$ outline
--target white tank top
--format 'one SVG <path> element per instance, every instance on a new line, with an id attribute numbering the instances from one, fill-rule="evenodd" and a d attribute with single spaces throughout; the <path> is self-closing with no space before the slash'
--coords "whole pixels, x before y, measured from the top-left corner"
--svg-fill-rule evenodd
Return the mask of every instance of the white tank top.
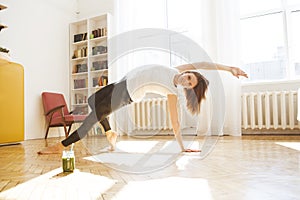
<path id="1" fill-rule="evenodd" d="M 167 96 L 167 94 L 174 94 L 178 95 L 178 91 L 173 82 L 174 76 L 179 73 L 175 68 L 173 68 L 157 65 L 148 65 L 146 66 L 138 67 L 129 72 L 126 76 L 127 89 L 129 94 L 131 98 L 134 102 L 140 101 L 147 93 L 153 93 L 158 94 L 163 96 Z"/>

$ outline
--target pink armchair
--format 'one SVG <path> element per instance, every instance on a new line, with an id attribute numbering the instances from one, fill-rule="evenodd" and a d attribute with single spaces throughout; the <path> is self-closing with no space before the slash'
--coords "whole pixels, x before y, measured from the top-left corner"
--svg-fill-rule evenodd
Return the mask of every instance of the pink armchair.
<path id="1" fill-rule="evenodd" d="M 45 114 L 47 124 L 47 128 L 45 136 L 45 139 L 47 139 L 48 133 L 50 127 L 59 127 L 63 126 L 65 134 L 66 138 L 68 136 L 71 129 L 73 123 L 79 123 L 81 122 L 85 119 L 87 115 L 73 115 L 72 112 L 69 112 L 65 99 L 63 95 L 63 94 L 58 93 L 44 92 L 42 94 L 42 99 L 44 111 L 44 116 Z M 67 126 L 69 126 L 68 130 L 67 131 Z"/>

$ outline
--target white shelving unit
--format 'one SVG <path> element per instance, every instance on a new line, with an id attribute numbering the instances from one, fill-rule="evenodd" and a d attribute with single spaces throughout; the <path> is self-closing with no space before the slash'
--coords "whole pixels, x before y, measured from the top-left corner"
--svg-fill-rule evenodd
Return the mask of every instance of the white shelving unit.
<path id="1" fill-rule="evenodd" d="M 90 111 L 87 102 L 88 97 L 104 86 L 108 84 L 108 63 L 109 49 L 107 40 L 108 40 L 110 32 L 109 28 L 110 26 L 110 20 L 111 16 L 108 14 L 101 15 L 71 23 L 69 28 L 70 32 L 69 38 L 70 50 L 69 56 L 70 60 L 69 64 L 70 70 L 70 101 L 71 109 L 75 111 L 75 113 L 82 114 L 86 114 Z"/>

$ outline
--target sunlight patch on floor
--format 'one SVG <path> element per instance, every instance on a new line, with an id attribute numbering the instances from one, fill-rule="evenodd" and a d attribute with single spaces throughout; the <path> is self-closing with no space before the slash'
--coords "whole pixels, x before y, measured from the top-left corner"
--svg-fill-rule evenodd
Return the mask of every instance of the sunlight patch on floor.
<path id="1" fill-rule="evenodd" d="M 199 159 L 199 154 L 201 153 L 195 152 L 191 153 L 186 153 L 187 155 L 181 157 L 176 161 L 176 165 L 178 170 L 185 170 L 188 165 L 189 164 L 191 160 L 195 159 Z"/>
<path id="2" fill-rule="evenodd" d="M 119 143 L 118 141 L 116 145 L 117 149 L 118 149 L 125 152 L 134 153 L 147 153 L 153 149 L 158 143 L 158 141 L 120 141 Z"/>
<path id="3" fill-rule="evenodd" d="M 276 142 L 276 144 L 286 147 L 299 151 L 300 151 L 300 142 Z"/>
<path id="4" fill-rule="evenodd" d="M 205 200 L 212 199 L 211 192 L 208 183 L 206 179 L 196 178 L 172 177 L 156 179 L 151 180 L 141 181 L 131 181 L 119 191 L 119 192 L 115 194 L 116 199 L 141 199 L 145 200 L 164 199 L 179 199 L 198 200 L 200 199 Z"/>
<path id="5" fill-rule="evenodd" d="M 110 152 L 105 149 L 102 149 L 101 152 L 98 152 L 91 156 L 83 158 L 94 162 L 100 162 L 113 169 L 129 173 L 143 173 L 155 171 L 171 164 L 176 160 L 180 152 L 178 144 L 174 141 L 167 143 L 159 141 L 122 141 L 117 143 L 117 147 L 115 151 Z"/>
<path id="6" fill-rule="evenodd" d="M 174 141 L 141 141 L 121 141 L 117 143 L 117 147 L 115 151 L 111 152 L 106 149 L 103 149 L 91 156 L 83 158 L 95 162 L 99 162 L 104 164 L 113 169 L 122 171 L 130 173 L 143 173 L 155 171 L 163 168 L 177 161 L 181 156 L 181 155 L 186 156 L 181 151 L 177 142 L 173 140 Z M 184 146 L 188 148 L 199 149 L 199 142 L 195 141 L 184 141 Z M 189 159 L 181 159 L 178 165 L 180 165 L 177 169 L 185 169 L 185 166 L 189 163 Z M 185 153 L 192 157 L 197 156 L 199 157 L 199 153 Z"/>
<path id="7" fill-rule="evenodd" d="M 142 153 L 159 152 L 163 152 L 176 153 L 180 152 L 179 144 L 175 141 L 168 141 L 164 142 L 158 141 L 121 141 L 116 144 L 117 151 L 121 151 L 131 153 Z M 200 145 L 198 141 L 183 141 L 185 147 L 188 148 L 195 149 L 199 149 L 199 145 Z"/>
<path id="8" fill-rule="evenodd" d="M 58 168 L 47 173 L 25 182 L 5 191 L 0 193 L 0 199 L 16 199 L 20 200 L 27 199 L 41 199 L 45 200 L 62 199 L 96 199 L 100 197 L 103 193 L 109 189 L 114 185 L 116 181 L 103 176 L 97 175 L 76 170 L 72 173 L 63 173 L 61 168 Z"/>

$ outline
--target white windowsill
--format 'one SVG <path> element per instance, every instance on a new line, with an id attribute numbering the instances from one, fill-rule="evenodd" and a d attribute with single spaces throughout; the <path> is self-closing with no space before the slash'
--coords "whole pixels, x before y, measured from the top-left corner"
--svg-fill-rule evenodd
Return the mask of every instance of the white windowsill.
<path id="1" fill-rule="evenodd" d="M 241 83 L 242 88 L 244 86 L 250 86 L 265 85 L 270 85 L 285 84 L 293 84 L 300 83 L 300 79 L 297 79 L 293 80 L 282 80 L 265 81 L 255 82 L 251 82 Z"/>

